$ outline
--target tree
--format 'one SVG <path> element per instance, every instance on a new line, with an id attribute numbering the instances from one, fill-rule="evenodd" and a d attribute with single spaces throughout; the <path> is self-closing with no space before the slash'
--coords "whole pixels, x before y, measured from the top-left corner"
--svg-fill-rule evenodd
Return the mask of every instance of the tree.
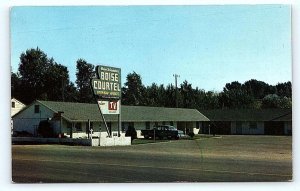
<path id="1" fill-rule="evenodd" d="M 135 72 L 131 73 L 129 73 L 126 78 L 127 82 L 126 80 L 125 86 L 122 89 L 122 103 L 126 104 L 127 105 L 145 105 L 146 102 L 144 97 L 146 96 L 146 89 L 142 83 L 142 80 L 140 75 Z"/>
<path id="2" fill-rule="evenodd" d="M 278 108 L 280 103 L 280 97 L 278 95 L 274 94 L 271 94 L 267 95 L 263 98 L 262 103 L 262 108 Z"/>
<path id="3" fill-rule="evenodd" d="M 195 96 L 193 91 L 192 84 L 188 83 L 186 79 L 180 86 L 180 94 L 182 98 L 182 107 L 187 108 L 195 108 L 196 106 L 195 100 Z"/>
<path id="4" fill-rule="evenodd" d="M 210 104 L 212 99 L 209 99 L 214 97 L 207 96 L 207 94 L 204 89 L 199 89 L 197 86 L 195 90 L 194 90 L 196 105 L 198 110 L 203 109 L 211 108 L 215 108 L 214 104 Z M 213 95 L 213 94 L 214 93 L 210 94 Z"/>
<path id="5" fill-rule="evenodd" d="M 177 99 L 176 96 L 176 90 L 175 86 L 174 86 L 170 84 L 168 85 L 167 86 L 165 90 L 164 88 L 165 87 L 161 85 L 160 88 L 161 92 L 164 90 L 165 93 L 163 94 L 166 96 L 162 97 L 164 99 L 164 103 L 163 101 L 162 106 L 169 107 L 176 107 L 176 99 L 178 100 L 178 107 L 182 107 L 181 96 L 178 92 L 177 97 Z"/>
<path id="6" fill-rule="evenodd" d="M 222 107 L 229 108 L 247 108 L 251 107 L 251 106 L 254 101 L 253 96 L 249 95 L 246 89 L 244 88 L 243 88 L 242 84 L 236 81 L 233 82 L 229 83 L 228 82 L 225 86 L 222 93 L 221 92 L 220 104 Z"/>
<path id="7" fill-rule="evenodd" d="M 11 97 L 14 97 L 18 99 L 19 100 L 21 100 L 22 96 L 21 95 L 20 89 L 21 85 L 21 81 L 19 75 L 15 73 L 11 72 Z"/>
<path id="8" fill-rule="evenodd" d="M 219 94 L 217 92 L 209 91 L 205 93 L 204 98 L 202 98 L 204 105 L 204 109 L 215 109 L 219 108 Z"/>
<path id="9" fill-rule="evenodd" d="M 12 73 L 12 90 L 13 94 L 19 96 L 16 97 L 26 104 L 28 104 L 37 99 L 57 101 L 63 101 L 67 93 L 66 91 L 70 85 L 68 68 L 64 66 L 55 62 L 53 58 L 48 58 L 46 54 L 41 50 L 37 47 L 36 49 L 29 49 L 22 53 L 20 57 L 20 62 L 18 70 L 18 75 Z"/>
<path id="10" fill-rule="evenodd" d="M 44 77 L 46 79 L 45 84 L 46 88 L 47 87 L 45 92 L 49 100 L 58 101 L 65 101 L 66 95 L 66 90 L 69 83 L 70 83 L 69 78 L 69 73 L 67 67 L 64 66 L 55 62 L 51 62 L 48 69 L 47 74 L 49 74 Z"/>
<path id="11" fill-rule="evenodd" d="M 266 96 L 265 96 L 262 101 L 262 108 L 292 108 L 292 102 L 291 98 L 283 97 L 281 97 L 276 94 L 270 94 Z"/>
<path id="12" fill-rule="evenodd" d="M 292 108 L 292 99 L 285 96 L 283 98 L 282 96 L 279 102 L 280 108 Z"/>
<path id="13" fill-rule="evenodd" d="M 71 82 L 65 86 L 65 90 L 64 93 L 65 91 L 64 97 L 65 95 L 65 101 L 72 102 L 80 102 L 79 98 L 78 97 L 78 92 L 73 82 Z"/>
<path id="14" fill-rule="evenodd" d="M 77 72 L 76 73 L 76 82 L 78 90 L 78 98 L 80 102 L 89 103 L 93 103 L 94 101 L 93 95 L 92 92 L 90 85 L 90 79 L 94 77 L 95 75 L 94 67 L 93 65 L 88 63 L 84 60 L 82 59 L 78 59 L 76 63 Z"/>
<path id="15" fill-rule="evenodd" d="M 49 63 L 52 60 L 49 60 L 46 54 L 37 47 L 36 49 L 30 49 L 26 51 L 27 52 L 21 54 L 20 58 L 19 71 L 21 82 L 21 90 L 23 93 L 22 98 L 23 96 L 23 102 L 27 104 L 33 101 L 33 100 L 42 98 L 46 88 L 45 84 L 47 79 L 43 78 L 46 76 Z"/>
<path id="16" fill-rule="evenodd" d="M 146 91 L 146 95 L 144 99 L 145 101 L 145 105 L 150 106 L 164 106 L 165 104 L 165 96 L 166 92 L 164 87 L 163 85 L 159 86 L 156 83 L 152 83 L 152 85 L 147 87 L 145 91 Z"/>
<path id="17" fill-rule="evenodd" d="M 252 79 L 248 81 L 247 81 L 243 84 L 243 88 L 245 89 L 248 94 L 249 95 L 253 96 L 256 99 L 263 99 L 265 95 L 267 95 L 271 90 L 271 86 L 266 83 L 262 81 L 254 80 L 256 79 Z"/>
<path id="18" fill-rule="evenodd" d="M 278 96 L 283 97 L 291 98 L 292 96 L 292 85 L 290 81 L 288 82 L 282 83 L 278 83 L 276 86 L 277 91 L 278 95 Z"/>

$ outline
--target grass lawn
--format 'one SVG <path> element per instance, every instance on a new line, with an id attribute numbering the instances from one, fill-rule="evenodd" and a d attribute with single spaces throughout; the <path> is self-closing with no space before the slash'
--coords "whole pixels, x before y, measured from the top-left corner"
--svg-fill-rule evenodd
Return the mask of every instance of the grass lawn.
<path id="1" fill-rule="evenodd" d="M 206 137 L 200 136 L 195 139 L 202 151 L 208 155 L 221 156 L 226 156 L 247 158 L 269 160 L 292 160 L 292 136 L 269 136 L 261 135 L 257 136 L 241 135 L 223 135 L 221 136 L 215 136 Z"/>
<path id="2" fill-rule="evenodd" d="M 240 182 L 251 181 L 292 181 L 292 136 L 241 136 L 237 135 L 215 136 L 198 135 L 191 139 L 169 140 L 158 140 L 153 144 L 145 144 L 154 142 L 153 140 L 141 139 L 134 140 L 132 146 L 100 147 L 54 145 L 12 145 L 12 180 L 17 183 L 44 182 L 120 182 L 176 182 L 180 181 L 189 182 L 231 182 L 236 181 Z"/>

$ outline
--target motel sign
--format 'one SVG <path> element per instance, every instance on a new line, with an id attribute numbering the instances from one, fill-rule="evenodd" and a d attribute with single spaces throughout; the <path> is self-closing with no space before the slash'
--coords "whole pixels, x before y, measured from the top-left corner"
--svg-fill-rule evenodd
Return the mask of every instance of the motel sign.
<path id="1" fill-rule="evenodd" d="M 97 101 L 98 108 L 106 129 L 108 137 L 112 137 L 111 131 L 111 127 L 107 125 L 104 114 L 118 114 L 118 137 L 120 137 L 121 117 L 120 106 L 121 108 L 121 70 L 122 69 L 108 66 L 101 66 L 101 65 L 96 67 L 97 78 L 93 78 L 90 80 L 90 84 L 96 103 Z M 99 138 L 100 140 L 100 135 Z"/>
<path id="2" fill-rule="evenodd" d="M 91 79 L 91 84 L 93 91 L 94 95 L 96 95 L 100 98 L 107 99 L 112 99 L 119 100 L 121 97 L 121 69 L 119 68 L 110 67 L 106 66 L 97 66 L 96 69 L 97 78 L 95 79 Z"/>

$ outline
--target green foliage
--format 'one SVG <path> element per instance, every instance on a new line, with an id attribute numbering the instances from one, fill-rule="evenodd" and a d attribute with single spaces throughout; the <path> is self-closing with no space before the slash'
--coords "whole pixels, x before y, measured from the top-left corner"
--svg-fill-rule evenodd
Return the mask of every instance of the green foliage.
<path id="1" fill-rule="evenodd" d="M 38 127 L 38 131 L 37 129 L 38 134 L 45 138 L 48 138 L 57 137 L 54 132 L 54 131 L 49 122 L 50 121 L 44 120 L 40 122 Z"/>
<path id="2" fill-rule="evenodd" d="M 264 108 L 291 108 L 292 104 L 291 98 L 287 96 L 291 96 L 291 83 L 289 82 L 272 86 L 269 85 L 264 82 L 252 79 L 242 84 L 236 81 L 226 84 L 222 92 L 215 92 L 209 91 L 207 92 L 198 88 L 199 87 L 193 88 L 191 84 L 186 80 L 179 86 L 177 98 L 178 102 L 180 108 L 194 108 L 200 110 L 207 109 L 230 108 L 257 108 L 255 109 Z M 176 90 L 174 86 L 170 84 L 166 86 L 162 85 L 159 86 L 154 83 L 150 86 L 146 87 L 142 84 L 141 76 L 134 72 L 132 74 L 128 74 L 126 83 L 122 90 L 123 92 L 122 103 L 128 105 L 141 105 L 167 107 L 176 107 Z M 271 93 L 275 95 L 278 86 L 282 95 L 288 95 L 284 97 L 277 96 L 279 97 L 277 102 L 271 99 L 265 98 L 265 96 Z"/>
<path id="3" fill-rule="evenodd" d="M 283 83 L 279 83 L 276 85 L 277 93 L 280 97 L 284 97 L 291 98 L 292 96 L 292 86 L 291 82 L 287 82 Z"/>
<path id="4" fill-rule="evenodd" d="M 76 82 L 78 90 L 78 98 L 80 101 L 81 102 L 87 103 L 91 103 L 95 102 L 90 85 L 90 79 L 94 77 L 95 76 L 94 65 L 88 63 L 84 60 L 82 59 L 78 59 L 76 63 L 76 70 L 77 68 L 76 77 L 77 77 Z"/>
<path id="5" fill-rule="evenodd" d="M 275 94 L 270 94 L 266 96 L 265 96 L 262 101 L 262 108 L 292 108 L 292 103 L 291 98 L 283 97 L 281 97 Z"/>
<path id="6" fill-rule="evenodd" d="M 255 80 L 256 79 L 252 79 L 248 81 L 247 81 L 243 84 L 243 88 L 249 95 L 253 96 L 254 99 L 262 99 L 265 95 L 270 93 L 271 91 L 271 87 L 270 89 L 269 85 L 264 82 Z"/>
<path id="7" fill-rule="evenodd" d="M 133 126 L 129 126 L 125 134 L 126 137 L 131 137 L 131 141 L 134 141 L 132 140 L 137 139 L 137 133 L 134 127 Z"/>
<path id="8" fill-rule="evenodd" d="M 11 73 L 11 97 L 17 97 L 17 98 L 21 97 L 22 93 L 20 90 L 21 88 L 21 83 L 19 75 L 12 72 Z"/>
<path id="9" fill-rule="evenodd" d="M 15 97 L 20 100 L 26 104 L 28 104 L 37 99 L 47 100 L 58 101 L 64 100 L 65 90 L 67 86 L 70 86 L 69 76 L 67 67 L 64 66 L 55 62 L 53 58 L 48 58 L 46 54 L 37 47 L 36 49 L 30 49 L 26 50 L 26 52 L 21 54 L 20 58 L 20 62 L 18 70 L 18 74 L 12 74 L 12 91 Z"/>
<path id="10" fill-rule="evenodd" d="M 192 138 L 196 135 L 192 132 L 190 132 L 189 131 L 188 136 L 190 136 L 190 138 Z"/>
<path id="11" fill-rule="evenodd" d="M 142 83 L 142 80 L 140 75 L 139 75 L 135 72 L 128 74 L 126 78 L 127 80 L 125 83 L 125 87 L 122 88 L 122 103 L 126 104 L 127 105 L 145 105 L 146 101 L 145 102 L 144 97 L 146 97 L 146 89 Z"/>

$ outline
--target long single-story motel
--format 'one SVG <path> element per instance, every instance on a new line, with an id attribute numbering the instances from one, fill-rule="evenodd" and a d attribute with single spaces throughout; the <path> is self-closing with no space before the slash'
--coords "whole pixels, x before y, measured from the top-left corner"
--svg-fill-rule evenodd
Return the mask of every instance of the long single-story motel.
<path id="1" fill-rule="evenodd" d="M 63 102 L 45 101 L 41 101 L 37 100 L 18 113 L 13 116 L 13 132 L 27 132 L 37 137 L 37 131 L 40 121 L 44 120 L 48 120 L 56 133 L 71 138 L 88 138 L 88 122 L 90 122 L 90 129 L 93 129 L 92 137 L 107 136 L 105 125 L 100 115 L 97 104 Z M 122 123 L 120 128 L 121 136 L 124 136 L 127 129 L 130 126 L 134 127 L 137 131 L 137 136 L 141 138 L 141 129 L 149 129 L 155 125 L 171 125 L 187 133 L 191 131 L 198 133 L 203 122 L 209 121 L 209 119 L 195 109 L 172 108 L 137 106 L 125 106 L 123 105 L 121 109 L 121 119 Z M 104 115 L 108 128 L 110 126 L 113 136 L 117 136 L 119 123 L 118 122 L 118 115 Z"/>
<path id="2" fill-rule="evenodd" d="M 120 137 L 125 137 L 125 133 L 130 125 L 136 129 L 138 138 L 142 138 L 141 134 L 141 130 L 150 128 L 156 125 L 171 125 L 187 134 L 192 131 L 196 134 L 219 134 L 256 135 L 292 135 L 292 109 L 262 109 L 256 110 L 252 109 L 220 110 L 205 110 L 200 112 L 195 109 L 173 108 L 138 106 L 127 106 L 123 105 L 121 109 L 121 125 L 119 122 L 118 115 L 104 115 L 109 130 L 112 137 L 118 138 L 118 132 L 120 132 Z M 53 130 L 58 137 L 64 137 L 85 139 L 91 137 L 96 138 L 107 137 L 107 131 L 98 109 L 97 104 L 45 101 L 41 101 L 37 100 L 12 116 L 13 124 L 13 131 L 15 134 L 22 133 L 30 134 L 34 137 L 38 136 L 37 130 L 40 122 L 46 120 L 50 123 Z"/>
<path id="3" fill-rule="evenodd" d="M 218 110 L 205 110 L 201 112 L 210 119 L 210 123 L 204 123 L 201 128 L 200 133 L 205 134 L 213 133 L 217 134 L 221 134 L 252 135 L 292 135 L 292 109 L 222 109 Z"/>

